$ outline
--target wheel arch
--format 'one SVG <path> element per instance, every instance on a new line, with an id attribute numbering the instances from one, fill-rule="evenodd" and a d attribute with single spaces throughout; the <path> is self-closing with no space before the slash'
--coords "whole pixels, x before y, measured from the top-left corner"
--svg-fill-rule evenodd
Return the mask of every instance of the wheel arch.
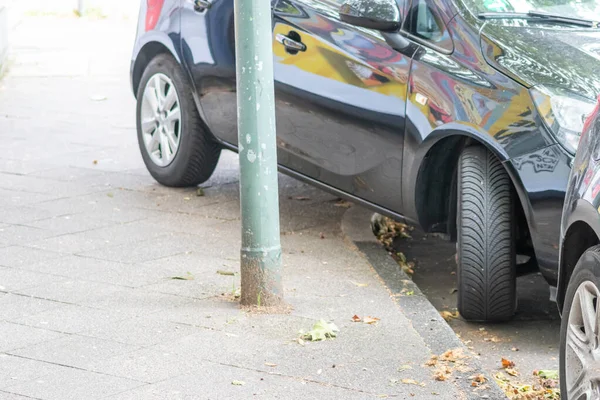
<path id="1" fill-rule="evenodd" d="M 407 193 L 414 193 L 414 199 L 408 199 L 408 204 L 414 204 L 413 216 L 426 231 L 436 231 L 449 234 L 451 239 L 455 240 L 456 200 L 456 171 L 460 154 L 465 147 L 477 144 L 484 146 L 499 159 L 509 175 L 518 200 L 517 205 L 517 212 L 523 214 L 523 226 L 519 229 L 524 229 L 529 236 L 532 230 L 532 214 L 531 204 L 518 173 L 512 164 L 508 161 L 510 157 L 505 150 L 490 134 L 476 127 L 456 123 L 446 125 L 433 131 L 425 140 L 415 154 L 412 169 L 413 173 L 407 177 L 412 184 Z"/>
<path id="2" fill-rule="evenodd" d="M 574 205 L 573 210 L 570 214 L 568 220 L 564 222 L 567 225 L 563 227 L 563 235 L 560 246 L 559 272 L 556 302 L 561 314 L 568 285 L 574 269 L 581 256 L 591 247 L 600 244 L 600 222 L 598 219 L 598 211 L 588 202 L 584 200 L 577 200 Z"/>
<path id="3" fill-rule="evenodd" d="M 160 54 L 170 54 L 181 66 L 181 61 L 174 44 L 170 38 L 167 35 L 160 32 L 153 31 L 144 41 L 143 43 L 139 44 L 139 48 L 132 62 L 131 69 L 131 84 L 134 95 L 137 99 L 137 94 L 141 78 L 146 68 L 153 58 Z"/>

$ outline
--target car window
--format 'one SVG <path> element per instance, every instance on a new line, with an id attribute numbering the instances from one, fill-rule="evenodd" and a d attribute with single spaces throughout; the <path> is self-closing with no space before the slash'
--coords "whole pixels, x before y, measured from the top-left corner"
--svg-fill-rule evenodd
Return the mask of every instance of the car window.
<path id="1" fill-rule="evenodd" d="M 445 24 L 437 10 L 435 5 L 432 0 L 414 0 L 410 10 L 408 19 L 410 24 L 409 29 L 411 34 L 432 44 L 443 49 L 452 51 L 453 46 L 450 36 Z"/>
<path id="2" fill-rule="evenodd" d="M 306 5 L 332 18 L 339 19 L 339 13 L 340 7 L 348 0 L 272 0 L 272 5 L 277 12 L 293 15 L 299 11 L 295 3 L 298 3 Z M 409 0 L 396 0 L 400 11 L 401 21 L 404 21 L 407 13 Z"/>

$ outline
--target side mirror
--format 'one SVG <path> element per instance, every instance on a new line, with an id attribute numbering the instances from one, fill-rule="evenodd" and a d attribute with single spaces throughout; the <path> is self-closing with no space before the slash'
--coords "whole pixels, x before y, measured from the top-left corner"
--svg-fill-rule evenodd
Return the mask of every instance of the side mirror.
<path id="1" fill-rule="evenodd" d="M 340 9 L 339 14 L 341 20 L 350 24 L 361 27 L 378 30 L 384 32 L 397 32 L 400 28 L 401 24 L 400 11 L 395 0 L 345 0 Z"/>

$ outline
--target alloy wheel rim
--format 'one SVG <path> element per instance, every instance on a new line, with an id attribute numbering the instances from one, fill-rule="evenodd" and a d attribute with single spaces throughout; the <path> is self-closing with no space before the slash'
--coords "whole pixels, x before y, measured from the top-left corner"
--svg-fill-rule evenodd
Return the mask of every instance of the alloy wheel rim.
<path id="1" fill-rule="evenodd" d="M 599 314 L 599 304 L 600 292 L 597 286 L 591 281 L 585 281 L 577 288 L 570 310 L 567 328 L 565 352 L 565 373 L 567 393 L 569 400 L 600 399 L 600 362 L 599 335 L 600 331 Z"/>
<path id="2" fill-rule="evenodd" d="M 143 94 L 141 110 L 141 130 L 146 151 L 153 163 L 161 167 L 166 167 L 172 163 L 179 149 L 181 141 L 181 109 L 177 92 L 170 78 L 161 73 L 153 75 L 148 81 Z"/>

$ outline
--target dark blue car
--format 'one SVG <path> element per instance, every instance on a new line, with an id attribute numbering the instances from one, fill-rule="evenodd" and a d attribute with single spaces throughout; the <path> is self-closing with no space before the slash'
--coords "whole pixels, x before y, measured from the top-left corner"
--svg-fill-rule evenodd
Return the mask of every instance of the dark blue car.
<path id="1" fill-rule="evenodd" d="M 490 321 L 510 319 L 517 308 L 516 276 L 540 270 L 553 288 L 557 284 L 560 217 L 568 178 L 584 120 L 594 106 L 600 90 L 600 0 L 535 0 L 526 3 L 514 0 L 271 0 L 276 98 L 278 160 L 281 171 L 397 219 L 420 225 L 425 231 L 442 233 L 457 243 L 459 310 L 465 319 Z M 237 150 L 234 0 L 143 0 L 130 75 L 137 100 L 139 146 L 148 170 L 157 181 L 168 186 L 194 186 L 210 178 L 223 149 Z"/>
<path id="2" fill-rule="evenodd" d="M 559 308 L 562 312 L 560 364 L 561 399 L 594 399 L 600 397 L 600 303 L 600 212 L 600 96 L 597 107 L 586 122 L 569 183 L 562 220 L 558 302 Z"/>

